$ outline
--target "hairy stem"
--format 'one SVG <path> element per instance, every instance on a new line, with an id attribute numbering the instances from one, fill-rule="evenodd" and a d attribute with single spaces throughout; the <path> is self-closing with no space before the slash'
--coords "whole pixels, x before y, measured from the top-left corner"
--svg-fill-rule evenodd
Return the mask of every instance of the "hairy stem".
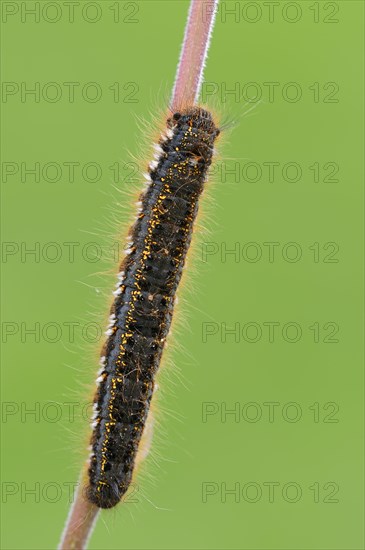
<path id="1" fill-rule="evenodd" d="M 182 49 L 172 96 L 171 109 L 175 111 L 196 103 L 198 99 L 203 79 L 203 72 L 208 51 L 216 13 L 219 0 L 191 0 L 189 13 Z"/>

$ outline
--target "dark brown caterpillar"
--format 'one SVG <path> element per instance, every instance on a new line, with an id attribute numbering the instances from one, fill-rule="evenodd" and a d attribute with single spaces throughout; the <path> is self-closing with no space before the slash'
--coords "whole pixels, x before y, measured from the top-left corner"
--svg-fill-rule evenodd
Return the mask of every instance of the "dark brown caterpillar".
<path id="1" fill-rule="evenodd" d="M 111 322 L 103 352 L 98 391 L 95 396 L 93 426 L 87 493 L 88 499 L 100 508 L 111 508 L 119 502 L 130 484 L 139 444 L 145 424 L 154 387 L 154 380 L 171 322 L 176 292 L 191 239 L 194 221 L 198 210 L 198 202 L 212 159 L 215 140 L 219 133 L 210 113 L 200 107 L 192 107 L 175 114 L 167 120 L 167 128 L 158 145 L 156 160 L 149 165 L 150 182 L 146 192 L 142 195 L 140 213 L 130 232 L 130 247 L 127 255 L 120 267 L 119 281 L 115 300 L 111 309 Z"/>

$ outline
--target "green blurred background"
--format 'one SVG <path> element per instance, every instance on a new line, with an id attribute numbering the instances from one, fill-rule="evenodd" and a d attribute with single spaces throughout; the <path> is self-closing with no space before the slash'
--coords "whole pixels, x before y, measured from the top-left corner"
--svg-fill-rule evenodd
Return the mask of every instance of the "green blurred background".
<path id="1" fill-rule="evenodd" d="M 204 212 L 183 287 L 175 326 L 159 384 L 159 402 L 152 450 L 125 504 L 102 514 L 91 540 L 90 549 L 363 549 L 363 386 L 362 247 L 363 3 L 358 1 L 300 2 L 223 2 L 220 7 L 206 70 L 203 100 L 234 125 L 220 141 L 220 157 L 203 203 Z M 155 1 L 120 2 L 106 0 L 94 2 L 2 2 L 3 123 L 2 308 L 2 547 L 6 549 L 55 548 L 66 517 L 72 485 L 77 479 L 89 436 L 87 414 L 110 297 L 115 280 L 116 258 L 132 213 L 133 193 L 140 187 L 141 177 L 131 154 L 142 160 L 141 171 L 151 155 L 141 145 L 140 121 L 149 120 L 168 103 L 188 8 L 188 1 Z"/>

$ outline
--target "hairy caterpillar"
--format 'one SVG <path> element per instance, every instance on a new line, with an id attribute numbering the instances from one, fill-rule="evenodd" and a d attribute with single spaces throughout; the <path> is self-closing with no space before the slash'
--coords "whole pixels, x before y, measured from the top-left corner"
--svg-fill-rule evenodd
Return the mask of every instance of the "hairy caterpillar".
<path id="1" fill-rule="evenodd" d="M 114 302 L 112 306 L 107 340 L 103 349 L 98 381 L 98 388 L 94 402 L 93 431 L 91 441 L 91 452 L 88 474 L 87 498 L 99 508 L 111 508 L 119 502 L 130 484 L 140 441 L 145 425 L 154 387 L 154 378 L 157 371 L 172 318 L 175 296 L 190 243 L 199 200 L 213 155 L 215 141 L 220 132 L 209 112 L 197 106 L 181 109 L 166 120 L 166 130 L 156 146 L 155 160 L 150 163 L 148 170 L 148 189 L 140 196 L 140 207 L 137 219 L 129 234 L 129 250 L 121 265 Z"/>

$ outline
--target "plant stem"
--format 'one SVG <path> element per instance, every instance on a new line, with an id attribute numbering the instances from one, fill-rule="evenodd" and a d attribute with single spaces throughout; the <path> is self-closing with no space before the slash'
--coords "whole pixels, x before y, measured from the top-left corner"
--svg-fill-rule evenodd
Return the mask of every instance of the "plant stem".
<path id="1" fill-rule="evenodd" d="M 80 482 L 74 496 L 74 501 L 71 507 L 70 511 L 58 550 L 81 550 L 87 547 L 88 540 L 91 535 L 93 528 L 100 510 L 93 504 L 85 498 L 84 494 L 85 478 L 87 474 L 86 468 L 80 479 Z"/>
<path id="2" fill-rule="evenodd" d="M 203 79 L 203 73 L 218 4 L 218 0 L 191 0 L 190 8 L 178 67 L 172 96 L 171 109 L 175 111 L 196 103 L 198 99 Z"/>
<path id="3" fill-rule="evenodd" d="M 203 72 L 211 34 L 213 26 L 218 0 L 191 0 L 189 15 L 174 87 L 171 108 L 176 110 L 195 103 L 199 95 L 203 77 Z M 85 498 L 84 491 L 87 479 L 87 468 L 85 467 L 82 472 L 79 485 L 74 497 L 74 501 L 71 507 L 59 547 L 59 550 L 84 550 L 91 535 L 100 510 Z"/>

